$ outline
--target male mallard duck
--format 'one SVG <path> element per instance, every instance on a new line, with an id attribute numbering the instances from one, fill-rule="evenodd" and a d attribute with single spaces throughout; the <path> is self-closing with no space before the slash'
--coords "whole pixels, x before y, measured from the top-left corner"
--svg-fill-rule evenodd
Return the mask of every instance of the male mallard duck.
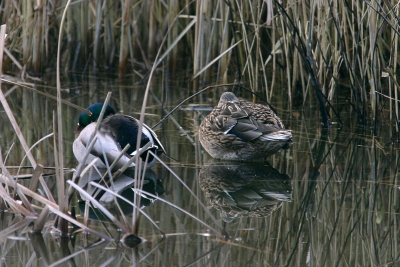
<path id="1" fill-rule="evenodd" d="M 225 92 L 221 96 L 218 104 L 204 120 L 200 123 L 199 138 L 201 143 L 205 150 L 213 157 L 218 159 L 243 161 L 264 158 L 273 154 L 282 149 L 288 149 L 292 144 L 292 134 L 290 130 L 285 130 L 284 126 L 281 120 L 269 107 L 238 99 L 232 92 Z"/>
<path id="2" fill-rule="evenodd" d="M 137 139 L 139 126 L 139 120 L 127 115 L 116 113 L 111 106 L 107 105 L 104 115 L 96 135 L 97 140 L 91 149 L 85 164 L 89 164 L 93 159 L 97 158 L 101 159 L 94 164 L 99 168 L 106 168 L 106 165 L 111 165 L 117 157 L 121 154 L 121 150 L 129 143 L 130 147 L 127 151 L 118 161 L 114 168 L 115 169 L 121 168 L 132 156 L 136 154 Z M 83 112 L 80 115 L 78 125 L 75 132 L 75 140 L 73 144 L 73 151 L 76 158 L 79 162 L 83 161 L 86 147 L 90 144 L 92 134 L 95 130 L 97 120 L 103 107 L 103 103 L 97 103 L 86 108 L 93 113 L 91 116 Z M 147 125 L 143 124 L 140 145 L 141 148 L 150 141 L 152 144 L 146 151 L 150 150 L 154 153 L 166 153 L 156 134 Z M 156 161 L 154 157 L 149 154 L 147 167 L 152 167 Z M 140 157 L 145 161 L 148 153 L 144 152 Z M 130 167 L 135 167 L 133 162 Z M 108 164 L 105 163 L 107 160 Z"/>

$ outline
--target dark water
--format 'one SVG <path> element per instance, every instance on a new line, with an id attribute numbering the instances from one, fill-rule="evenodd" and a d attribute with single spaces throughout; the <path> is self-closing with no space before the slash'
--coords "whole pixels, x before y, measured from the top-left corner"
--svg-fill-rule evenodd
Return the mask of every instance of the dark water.
<path id="1" fill-rule="evenodd" d="M 284 100 L 273 103 L 287 127 L 293 130 L 294 143 L 291 149 L 270 157 L 267 162 L 245 164 L 212 161 L 197 141 L 197 127 L 207 111 L 197 110 L 197 107 L 213 107 L 222 91 L 213 90 L 205 93 L 187 103 L 173 114 L 174 123 L 171 118 L 155 129 L 170 156 L 179 162 L 175 162 L 166 157 L 161 158 L 184 183 L 180 182 L 166 167 L 158 163 L 153 170 L 164 192 L 161 197 L 201 220 L 204 224 L 200 223 L 191 216 L 160 200 L 150 201 L 143 208 L 167 237 L 163 239 L 160 231 L 142 215 L 139 220 L 138 235 L 147 241 L 131 249 L 118 242 L 123 234 L 112 223 L 90 219 L 89 226 L 117 240 L 112 242 L 102 242 L 97 236 L 76 231 L 70 238 L 61 238 L 52 234 L 54 217 L 50 216 L 43 234 L 30 235 L 28 222 L 23 218 L 6 212 L 1 215 L 0 240 L 2 260 L 6 266 L 44 266 L 49 265 L 76 266 L 330 266 L 397 266 L 399 255 L 398 212 L 399 208 L 398 173 L 399 157 L 397 147 L 391 140 L 389 123 L 382 120 L 375 134 L 370 128 L 359 128 L 350 115 L 350 109 L 344 102 L 340 114 L 344 124 L 341 128 L 337 125 L 326 131 L 320 127 L 318 109 L 309 104 L 307 109 L 289 111 Z M 124 113 L 136 116 L 140 113 L 144 91 L 144 85 L 135 85 L 138 81 L 134 79 L 119 80 L 103 78 L 89 78 L 84 82 L 71 79 L 63 81 L 63 98 L 83 107 L 95 102 L 103 101 L 108 91 L 113 92 L 111 104 Z M 18 88 L 6 98 L 29 145 L 52 132 L 52 111 L 56 109 L 55 101 Z M 8 155 L 5 166 L 20 165 L 23 153 L 6 115 L 0 108 L 1 129 L 0 142 L 3 159 Z M 190 82 L 170 82 L 168 89 L 162 91 L 160 82 L 154 82 L 151 89 L 164 104 L 165 109 L 170 110 L 191 94 Z M 74 168 L 77 163 L 72 153 L 73 134 L 79 111 L 64 105 L 63 112 L 64 141 L 66 167 Z M 32 150 L 35 159 L 45 166 L 54 167 L 53 139 L 49 137 Z M 153 126 L 164 116 L 156 100 L 150 95 L 144 123 Z M 45 178 L 49 186 L 55 190 L 54 175 Z M 74 199 L 78 219 L 83 219 L 78 204 Z M 188 110 L 189 104 L 200 104 L 193 110 Z M 119 211 L 111 209 L 122 222 Z M 129 216 L 124 225 L 132 226 Z M 49 93 L 56 94 L 55 90 L 46 88 Z M 230 235 L 225 241 L 223 235 Z"/>

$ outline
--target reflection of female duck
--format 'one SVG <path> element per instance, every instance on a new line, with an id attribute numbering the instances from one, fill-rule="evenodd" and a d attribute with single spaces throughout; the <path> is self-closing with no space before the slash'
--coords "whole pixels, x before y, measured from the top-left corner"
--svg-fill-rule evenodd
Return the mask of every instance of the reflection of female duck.
<path id="1" fill-rule="evenodd" d="M 238 99 L 232 92 L 227 92 L 222 94 L 218 104 L 206 118 L 200 123 L 199 136 L 200 142 L 204 148 L 212 157 L 225 160 L 234 160 L 245 161 L 260 158 L 264 158 L 273 154 L 280 150 L 289 148 L 292 144 L 292 134 L 290 130 L 286 130 L 281 120 L 269 107 Z"/>
<path id="2" fill-rule="evenodd" d="M 133 117 L 117 113 L 111 106 L 107 105 L 104 115 L 104 118 L 101 123 L 96 136 L 97 140 L 91 150 L 89 156 L 86 161 L 87 164 L 97 157 L 102 159 L 94 164 L 101 169 L 107 167 L 103 162 L 107 161 L 109 165 L 121 154 L 122 149 L 129 143 L 130 147 L 127 151 L 118 161 L 114 169 L 120 168 L 128 161 L 130 157 L 136 154 L 136 149 L 139 126 L 139 121 Z M 103 107 L 102 103 L 90 105 L 87 109 L 92 112 L 91 116 L 82 112 L 79 118 L 78 126 L 75 132 L 75 140 L 73 144 L 73 152 L 78 161 L 82 163 L 85 152 L 85 148 L 89 145 L 90 139 L 95 130 L 97 120 Z M 149 150 L 155 153 L 165 153 L 164 149 L 157 136 L 147 125 L 143 124 L 140 145 L 141 148 L 151 141 L 151 144 L 141 156 L 142 159 L 145 160 Z M 149 159 L 147 167 L 152 167 L 156 161 L 149 153 Z M 130 167 L 134 167 L 133 163 Z"/>
<path id="3" fill-rule="evenodd" d="M 200 179 L 199 182 L 202 189 L 213 207 L 220 211 L 221 217 L 225 222 L 230 222 L 237 218 L 245 216 L 254 217 L 263 217 L 267 216 L 280 207 L 283 201 L 291 201 L 291 194 L 292 188 L 289 177 L 285 174 L 281 174 L 275 169 L 267 165 L 250 163 L 226 162 L 213 162 L 202 167 L 199 174 Z"/>

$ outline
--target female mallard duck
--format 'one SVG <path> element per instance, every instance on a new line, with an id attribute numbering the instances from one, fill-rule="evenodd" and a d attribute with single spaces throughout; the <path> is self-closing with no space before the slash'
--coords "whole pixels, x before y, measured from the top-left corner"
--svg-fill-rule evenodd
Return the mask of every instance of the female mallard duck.
<path id="1" fill-rule="evenodd" d="M 139 126 L 139 120 L 127 115 L 116 113 L 111 106 L 107 105 L 104 115 L 96 135 L 97 139 L 90 151 L 90 153 L 85 164 L 89 164 L 93 159 L 100 158 L 93 164 L 99 168 L 105 168 L 113 163 L 116 158 L 120 155 L 123 148 L 129 143 L 130 147 L 124 155 L 118 160 L 113 169 L 121 168 L 136 152 L 137 141 Z M 73 151 L 76 158 L 79 162 L 82 162 L 85 154 L 86 147 L 90 145 L 91 137 L 95 130 L 97 120 L 103 107 L 102 103 L 90 105 L 87 109 L 92 112 L 91 116 L 82 112 L 79 117 L 79 121 L 75 133 L 75 140 L 73 144 Z M 149 150 L 157 154 L 166 153 L 156 134 L 147 125 L 143 124 L 140 145 L 141 148 L 149 142 L 152 144 L 140 157 L 145 161 Z M 156 161 L 154 157 L 149 154 L 147 167 L 152 167 Z M 134 162 L 129 167 L 135 167 Z"/>
<path id="2" fill-rule="evenodd" d="M 225 92 L 221 96 L 218 104 L 204 120 L 200 123 L 199 138 L 201 143 L 205 150 L 213 157 L 218 159 L 243 161 L 264 158 L 273 154 L 282 149 L 288 149 L 292 144 L 292 134 L 290 130 L 285 130 L 284 126 L 281 120 L 269 107 L 238 99 L 232 92 Z"/>
<path id="3" fill-rule="evenodd" d="M 226 222 L 232 222 L 234 219 L 244 217 L 266 217 L 279 208 L 283 202 L 287 202 L 292 200 L 292 185 L 289 175 L 279 173 L 279 171 L 264 163 L 250 162 L 217 161 L 212 160 L 202 166 L 198 176 L 200 188 L 201 188 L 212 207 L 219 211 L 222 219 Z"/>

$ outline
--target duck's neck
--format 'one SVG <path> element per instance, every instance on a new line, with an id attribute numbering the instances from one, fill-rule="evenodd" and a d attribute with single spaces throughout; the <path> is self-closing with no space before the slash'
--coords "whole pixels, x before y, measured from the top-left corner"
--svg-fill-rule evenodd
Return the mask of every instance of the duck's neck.
<path id="1" fill-rule="evenodd" d="M 85 127 L 78 124 L 78 125 L 75 131 L 75 139 L 77 139 L 80 134 L 80 133 Z"/>

